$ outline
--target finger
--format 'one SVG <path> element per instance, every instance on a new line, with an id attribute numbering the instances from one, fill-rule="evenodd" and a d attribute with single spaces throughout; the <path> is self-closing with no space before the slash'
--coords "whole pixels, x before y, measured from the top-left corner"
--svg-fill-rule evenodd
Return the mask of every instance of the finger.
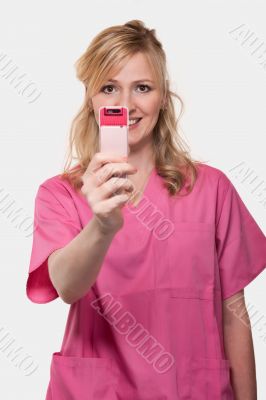
<path id="1" fill-rule="evenodd" d="M 126 190 L 133 192 L 134 188 L 132 183 L 130 180 L 122 178 L 111 178 L 111 179 L 101 186 L 100 191 L 101 189 L 101 197 L 108 198 L 111 196 L 116 196 L 114 195 L 120 194 L 121 191 Z"/>
<path id="2" fill-rule="evenodd" d="M 121 194 L 114 196 L 107 199 L 102 202 L 103 210 L 104 208 L 105 212 L 110 212 L 114 209 L 118 207 L 122 207 L 123 206 L 127 203 L 129 199 L 129 195 L 125 194 Z"/>
<path id="3" fill-rule="evenodd" d="M 97 187 L 106 182 L 111 178 L 114 177 L 127 179 L 127 175 L 133 173 L 137 171 L 137 169 L 131 165 L 127 163 L 108 163 L 108 164 L 102 167 L 97 171 L 95 173 L 95 181 L 94 181 Z"/>
<path id="4" fill-rule="evenodd" d="M 91 161 L 91 169 L 92 171 L 96 171 L 103 166 L 108 163 L 115 162 L 121 162 L 126 160 L 128 156 L 124 156 L 120 154 L 112 152 L 112 153 L 103 152 L 99 152 L 95 154 Z"/>

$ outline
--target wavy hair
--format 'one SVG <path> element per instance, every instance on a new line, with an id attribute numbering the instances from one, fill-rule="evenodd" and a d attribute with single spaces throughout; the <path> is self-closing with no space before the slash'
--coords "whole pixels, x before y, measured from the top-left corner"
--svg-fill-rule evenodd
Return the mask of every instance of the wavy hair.
<path id="1" fill-rule="evenodd" d="M 99 151 L 99 128 L 94 115 L 93 110 L 90 106 L 92 97 L 96 94 L 112 72 L 128 57 L 140 52 L 145 54 L 159 85 L 164 101 L 164 106 L 160 110 L 157 122 L 152 133 L 152 142 L 156 172 L 164 179 L 164 186 L 171 196 L 179 193 L 189 178 L 187 193 L 191 192 L 198 175 L 197 165 L 206 161 L 193 160 L 189 153 L 187 145 L 182 138 L 179 132 L 179 120 L 183 112 L 184 104 L 178 94 L 170 90 L 168 72 L 166 66 L 166 57 L 162 45 L 158 40 L 154 29 L 148 29 L 141 20 L 132 20 L 122 25 L 108 27 L 95 36 L 86 50 L 75 63 L 77 78 L 85 85 L 85 95 L 83 103 L 73 120 L 70 129 L 68 153 L 63 172 L 60 177 L 67 180 L 78 191 L 83 186 L 82 177 L 95 153 Z M 178 98 L 180 105 L 180 113 L 177 119 L 173 101 L 173 97 Z M 78 164 L 71 169 L 71 160 L 78 160 Z"/>

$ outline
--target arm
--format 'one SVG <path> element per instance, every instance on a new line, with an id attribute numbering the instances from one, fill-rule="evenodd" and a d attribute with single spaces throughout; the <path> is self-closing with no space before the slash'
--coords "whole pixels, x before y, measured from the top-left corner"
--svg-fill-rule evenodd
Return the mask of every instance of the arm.
<path id="1" fill-rule="evenodd" d="M 64 247 L 56 250 L 48 257 L 48 267 L 50 279 L 58 293 L 64 302 L 70 304 L 76 301 L 81 297 L 86 294 L 95 281 L 98 274 L 107 251 L 116 232 L 106 232 L 102 230 L 97 220 L 93 217 L 80 233 Z"/>
<path id="2" fill-rule="evenodd" d="M 242 290 L 223 301 L 223 321 L 224 337 L 225 353 L 230 362 L 232 370 L 231 379 L 233 390 L 234 390 L 235 400 L 257 400 L 257 392 L 256 375 L 254 351 L 249 316 L 246 308 L 244 294 L 244 288 Z"/>

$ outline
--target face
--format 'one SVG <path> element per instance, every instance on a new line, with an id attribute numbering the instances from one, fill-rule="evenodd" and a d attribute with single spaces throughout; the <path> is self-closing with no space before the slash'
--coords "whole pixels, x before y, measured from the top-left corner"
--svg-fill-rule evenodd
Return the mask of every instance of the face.
<path id="1" fill-rule="evenodd" d="M 161 95 L 158 85 L 155 81 L 149 64 L 144 54 L 139 52 L 131 57 L 125 64 L 121 70 L 114 76 L 109 77 L 110 79 L 105 82 L 98 93 L 92 97 L 92 104 L 96 121 L 99 126 L 98 115 L 98 111 L 101 106 L 124 106 L 128 107 L 129 113 L 129 119 L 141 118 L 140 122 L 135 125 L 130 126 L 128 135 L 129 145 L 138 144 L 142 141 L 146 141 L 151 139 L 153 129 L 156 124 L 162 104 Z"/>

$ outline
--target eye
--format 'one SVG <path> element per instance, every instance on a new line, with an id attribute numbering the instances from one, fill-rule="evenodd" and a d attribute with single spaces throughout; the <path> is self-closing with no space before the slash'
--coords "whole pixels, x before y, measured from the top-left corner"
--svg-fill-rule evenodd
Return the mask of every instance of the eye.
<path id="1" fill-rule="evenodd" d="M 142 84 L 137 86 L 142 87 L 144 87 L 148 89 L 146 92 L 150 91 L 150 87 L 147 85 Z M 142 91 L 140 91 L 143 93 L 146 93 Z"/>
<path id="2" fill-rule="evenodd" d="M 102 87 L 101 92 L 102 92 L 108 95 L 112 94 L 114 92 L 107 90 L 106 92 L 106 89 L 111 88 L 111 89 L 115 87 L 112 85 L 106 85 Z M 146 88 L 147 90 L 145 91 L 141 90 L 140 92 L 142 93 L 146 93 L 150 91 L 151 89 L 149 85 L 141 84 L 137 86 L 140 88 Z"/>
<path id="3" fill-rule="evenodd" d="M 112 92 L 106 92 L 105 89 L 108 88 L 113 88 L 113 85 L 107 85 L 105 86 L 100 90 L 106 94 L 112 94 Z"/>

